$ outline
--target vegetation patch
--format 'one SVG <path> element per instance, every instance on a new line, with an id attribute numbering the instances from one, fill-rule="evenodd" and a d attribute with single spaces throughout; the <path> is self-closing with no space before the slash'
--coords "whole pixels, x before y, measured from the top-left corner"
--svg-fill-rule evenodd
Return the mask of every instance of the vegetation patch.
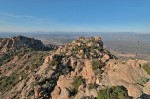
<path id="1" fill-rule="evenodd" d="M 84 79 L 80 76 L 76 76 L 78 77 L 75 77 L 73 83 L 72 82 L 73 88 L 71 90 L 72 93 L 76 94 L 80 85 L 84 83 Z"/>
<path id="2" fill-rule="evenodd" d="M 50 65 L 55 66 L 59 65 L 63 57 L 66 57 L 62 54 L 57 54 L 53 56 L 53 59 L 50 63 Z"/>
<path id="3" fill-rule="evenodd" d="M 100 69 L 105 65 L 102 63 L 98 60 L 93 60 L 92 63 L 92 69 L 95 70 Z"/>
<path id="4" fill-rule="evenodd" d="M 143 65 L 143 69 L 150 75 L 150 63 L 147 63 Z"/>
<path id="5" fill-rule="evenodd" d="M 24 64 L 26 70 L 30 69 L 33 70 L 37 68 L 42 65 L 47 54 L 47 51 L 34 51 L 30 53 L 29 52 L 29 56 L 27 60 Z"/>
<path id="6" fill-rule="evenodd" d="M 1 66 L 6 63 L 12 60 L 14 55 L 11 53 L 5 53 L 1 55 L 0 56 L 0 66 Z"/>
<path id="7" fill-rule="evenodd" d="M 54 60 L 53 59 L 50 63 L 50 65 L 55 66 L 56 66 L 60 63 L 58 61 Z"/>
<path id="8" fill-rule="evenodd" d="M 31 52 L 32 50 L 33 49 L 25 48 L 23 49 L 22 47 L 21 49 L 14 51 L 9 51 L 6 53 L 2 53 L 4 54 L 0 55 L 0 66 L 1 66 L 11 61 L 14 57 L 14 56 L 18 56 L 18 57 L 20 60 L 23 56 L 24 55 L 28 52 Z"/>
<path id="9" fill-rule="evenodd" d="M 88 84 L 88 88 L 89 90 L 93 89 L 97 89 L 98 85 L 96 84 Z"/>
<path id="10" fill-rule="evenodd" d="M 142 77 L 136 81 L 136 83 L 143 86 L 143 85 L 149 81 L 149 79 L 147 78 Z"/>
<path id="11" fill-rule="evenodd" d="M 0 78 L 0 92 L 2 92 L 2 93 L 9 90 L 17 84 L 19 80 L 19 77 L 15 72 L 13 73 L 9 76 L 4 76 Z"/>
<path id="12" fill-rule="evenodd" d="M 104 90 L 100 90 L 98 93 L 98 95 L 97 99 L 130 99 L 130 96 L 129 98 L 128 93 L 125 87 L 121 86 L 116 86 L 114 87 L 108 88 Z"/>

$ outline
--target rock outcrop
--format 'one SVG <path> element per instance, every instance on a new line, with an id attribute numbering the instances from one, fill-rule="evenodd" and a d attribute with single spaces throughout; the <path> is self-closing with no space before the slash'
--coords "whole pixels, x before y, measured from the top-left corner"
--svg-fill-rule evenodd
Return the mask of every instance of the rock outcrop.
<path id="1" fill-rule="evenodd" d="M 48 64 L 54 63 L 57 60 L 56 65 L 60 65 L 61 67 L 70 68 L 72 68 L 70 70 L 66 70 L 65 74 L 59 77 L 56 85 L 54 89 L 51 94 L 52 99 L 56 99 L 56 97 L 62 97 L 62 91 L 67 89 L 65 99 L 73 97 L 76 99 L 82 98 L 83 97 L 92 96 L 96 97 L 98 89 L 97 88 L 89 91 L 88 89 L 88 85 L 100 85 L 101 78 L 102 76 L 102 72 L 104 71 L 104 67 L 105 63 L 111 59 L 115 59 L 117 58 L 113 55 L 107 50 L 103 48 L 103 43 L 100 37 L 90 37 L 88 38 L 80 37 L 76 40 L 72 41 L 72 42 L 67 44 L 60 47 L 53 53 L 45 59 L 45 63 Z M 74 81 L 75 81 L 76 77 L 81 77 L 81 80 L 84 80 L 84 83 L 76 87 L 78 87 L 79 88 L 74 88 L 75 85 L 73 85 Z M 79 92 L 75 95 L 72 95 L 75 93 L 71 91 L 74 90 Z M 58 59 L 60 57 L 58 56 L 63 56 L 62 59 Z M 57 64 L 58 60 L 60 61 L 59 64 L 58 62 Z"/>
<path id="2" fill-rule="evenodd" d="M 40 40 L 37 40 L 33 38 L 30 38 L 22 36 L 18 36 L 16 37 L 8 38 L 0 39 L 0 54 L 3 53 L 7 52 L 8 51 L 20 50 L 18 49 L 22 48 L 30 48 L 36 50 L 49 50 L 50 48 L 45 46 Z"/>
<path id="3" fill-rule="evenodd" d="M 22 99 L 28 98 L 29 99 L 93 99 L 97 98 L 99 93 L 103 90 L 110 88 L 112 92 L 106 94 L 112 94 L 113 90 L 112 89 L 115 89 L 114 95 L 119 93 L 118 99 L 122 99 L 137 98 L 149 97 L 149 81 L 150 77 L 142 67 L 143 64 L 148 62 L 147 61 L 137 60 L 129 60 L 123 61 L 125 60 L 118 59 L 107 50 L 103 47 L 103 43 L 101 37 L 91 37 L 87 38 L 83 37 L 79 37 L 78 39 L 71 42 L 65 45 L 60 46 L 58 49 L 49 52 L 46 57 L 43 64 L 33 69 L 27 69 L 28 73 L 24 76 L 20 77 L 18 85 L 16 85 L 11 89 L 5 93 L 3 93 L 2 97 L 6 98 L 8 94 L 10 99 L 16 97 Z M 27 55 L 23 57 L 29 58 L 32 56 Z M 138 81 L 142 79 L 145 79 L 142 83 Z M 14 62 L 18 60 L 18 58 L 14 58 Z M 99 99 L 105 99 L 105 97 Z M 120 92 L 123 90 L 123 93 Z M 118 86 L 120 87 L 113 87 Z M 7 71 L 2 71 L 5 72 Z"/>

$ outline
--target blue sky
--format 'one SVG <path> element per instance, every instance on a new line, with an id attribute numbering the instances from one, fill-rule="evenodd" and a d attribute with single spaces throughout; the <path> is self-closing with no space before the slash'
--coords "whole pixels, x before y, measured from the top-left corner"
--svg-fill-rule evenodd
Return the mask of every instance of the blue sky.
<path id="1" fill-rule="evenodd" d="M 8 31 L 9 32 L 20 32 L 41 31 L 53 31 L 74 32 L 146 32 L 150 32 L 150 0 L 0 0 L 0 32 Z"/>

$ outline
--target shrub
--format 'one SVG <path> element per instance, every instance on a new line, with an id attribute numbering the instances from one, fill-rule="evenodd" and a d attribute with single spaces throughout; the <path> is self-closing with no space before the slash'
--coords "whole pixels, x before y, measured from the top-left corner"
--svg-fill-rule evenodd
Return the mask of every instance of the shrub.
<path id="1" fill-rule="evenodd" d="M 121 86 L 117 86 L 109 88 L 108 88 L 104 90 L 102 90 L 98 92 L 98 96 L 97 99 L 130 99 L 128 95 L 128 93 L 125 87 Z"/>
<path id="2" fill-rule="evenodd" d="M 47 80 L 46 83 L 45 83 L 48 89 L 49 91 L 50 89 L 50 84 Z"/>
<path id="3" fill-rule="evenodd" d="M 95 45 L 92 45 L 91 48 L 91 50 L 96 49 L 100 48 L 99 47 Z"/>
<path id="4" fill-rule="evenodd" d="M 88 87 L 89 90 L 94 89 L 95 89 L 99 86 L 96 84 L 89 84 Z"/>
<path id="5" fill-rule="evenodd" d="M 93 70 L 97 70 L 99 67 L 99 63 L 101 62 L 97 61 L 92 61 L 92 66 Z"/>
<path id="6" fill-rule="evenodd" d="M 71 88 L 71 90 L 70 88 L 71 96 L 73 96 L 77 94 L 77 90 L 75 88 Z"/>
<path id="7" fill-rule="evenodd" d="M 73 89 L 71 89 L 75 91 L 73 92 L 77 92 L 80 85 L 84 83 L 84 79 L 80 76 L 78 76 L 74 78 L 73 85 Z"/>
<path id="8" fill-rule="evenodd" d="M 136 81 L 137 83 L 138 84 L 144 86 L 142 85 L 149 81 L 149 79 L 147 78 L 142 77 Z"/>
<path id="9" fill-rule="evenodd" d="M 98 99 L 92 95 L 90 96 L 83 96 L 79 99 Z"/>
<path id="10" fill-rule="evenodd" d="M 41 51 L 33 51 L 33 52 L 28 53 L 29 55 L 28 59 L 26 59 L 26 61 L 24 62 L 24 67 L 27 67 L 26 69 L 30 69 L 33 70 L 37 68 L 43 64 L 45 57 L 46 57 L 47 53 L 46 51 L 42 51 L 42 52 Z M 28 66 L 28 67 L 27 66 Z"/>
<path id="11" fill-rule="evenodd" d="M 143 69 L 150 75 L 150 63 L 147 63 L 143 65 Z"/>
<path id="12" fill-rule="evenodd" d="M 18 75 L 15 73 L 13 73 L 9 76 L 4 76 L 0 78 L 0 92 L 2 92 L 2 93 L 9 90 L 13 87 L 18 83 L 19 79 Z"/>
<path id="13" fill-rule="evenodd" d="M 74 51 L 77 52 L 79 51 L 79 46 L 75 46 Z"/>
<path id="14" fill-rule="evenodd" d="M 5 64 L 13 59 L 13 54 L 11 53 L 5 53 L 1 55 L 0 56 L 0 65 L 1 67 L 4 63 Z"/>
<path id="15" fill-rule="evenodd" d="M 92 61 L 92 69 L 95 70 L 99 69 L 103 67 L 103 63 L 101 63 L 97 60 L 93 60 L 95 61 Z"/>
<path id="16" fill-rule="evenodd" d="M 31 49 L 25 48 L 20 48 L 19 50 L 13 51 L 9 51 L 6 53 L 2 53 L 4 54 L 0 55 L 0 66 L 2 66 L 3 64 L 7 64 L 6 63 L 11 61 L 14 57 L 14 56 L 18 56 L 19 60 L 20 59 L 27 53 L 31 52 Z"/>
<path id="17" fill-rule="evenodd" d="M 67 53 L 69 51 L 69 47 L 67 45 L 66 50 Z"/>
<path id="18" fill-rule="evenodd" d="M 66 57 L 62 54 L 57 54 L 53 56 L 53 59 L 50 63 L 50 65 L 55 66 L 55 65 L 59 65 L 63 57 Z"/>
<path id="19" fill-rule="evenodd" d="M 58 61 L 54 60 L 53 59 L 50 63 L 50 65 L 55 66 L 57 66 L 59 64 Z"/>

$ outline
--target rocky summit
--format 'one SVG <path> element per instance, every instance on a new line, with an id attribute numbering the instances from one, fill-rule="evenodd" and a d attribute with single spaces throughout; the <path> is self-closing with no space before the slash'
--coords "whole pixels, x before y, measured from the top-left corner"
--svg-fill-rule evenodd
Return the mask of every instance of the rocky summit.
<path id="1" fill-rule="evenodd" d="M 18 36 L 16 37 L 8 38 L 0 39 L 0 54 L 4 53 L 8 51 L 12 51 L 17 50 L 21 48 L 25 48 L 23 49 L 27 48 L 31 48 L 35 50 L 48 50 L 49 48 L 45 46 L 44 45 L 40 40 L 37 40 L 33 38 L 30 38 L 22 36 Z"/>
<path id="2" fill-rule="evenodd" d="M 19 58 L 18 53 L 11 61 L 7 62 L 1 66 L 0 77 L 0 92 L 1 98 L 20 99 L 133 99 L 149 99 L 150 91 L 150 74 L 148 70 L 149 66 L 148 61 L 144 60 L 131 59 L 121 60 L 123 59 L 118 59 L 113 54 L 103 47 L 103 43 L 101 37 L 91 37 L 87 38 L 83 37 L 79 37 L 79 38 L 65 45 L 60 46 L 58 49 L 47 52 L 38 51 L 30 52 L 24 54 Z M 1 50 L 5 44 L 1 43 Z M 15 43 L 11 44 L 12 45 L 17 44 Z M 26 46 L 30 48 L 30 45 Z"/>

